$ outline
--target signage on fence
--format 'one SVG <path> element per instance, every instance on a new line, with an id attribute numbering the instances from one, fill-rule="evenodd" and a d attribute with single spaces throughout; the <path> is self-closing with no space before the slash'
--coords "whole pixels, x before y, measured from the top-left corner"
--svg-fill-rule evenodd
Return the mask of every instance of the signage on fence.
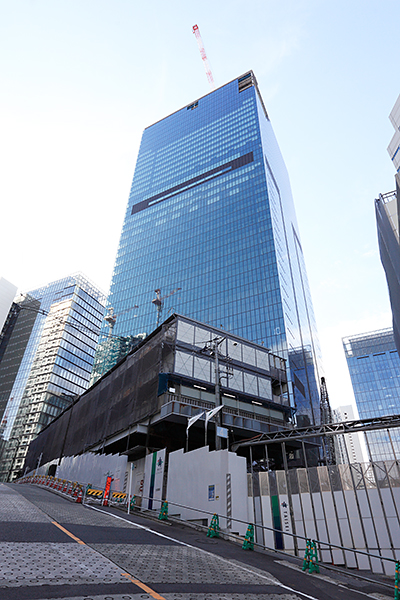
<path id="1" fill-rule="evenodd" d="M 210 501 L 214 501 L 215 499 L 215 485 L 209 485 L 208 488 L 208 500 Z"/>
<path id="2" fill-rule="evenodd" d="M 218 437 L 227 439 L 228 437 L 228 429 L 226 428 L 217 426 L 217 435 Z"/>

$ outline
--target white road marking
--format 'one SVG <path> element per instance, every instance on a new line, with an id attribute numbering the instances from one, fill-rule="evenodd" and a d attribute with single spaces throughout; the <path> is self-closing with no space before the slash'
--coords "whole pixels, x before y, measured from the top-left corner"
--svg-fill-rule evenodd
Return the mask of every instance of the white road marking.
<path id="1" fill-rule="evenodd" d="M 155 535 L 176 543 L 180 544 L 189 548 L 197 550 L 213 558 L 215 557 L 215 555 L 205 550 L 165 535 L 149 528 L 130 521 L 124 518 L 102 510 L 92 506 L 85 505 L 85 507 L 102 513 L 131 524 L 135 527 L 145 530 Z M 283 584 L 277 580 L 257 572 L 257 575 L 272 584 L 280 587 L 293 593 L 298 594 L 309 600 L 319 600 L 318 598 L 309 595 L 297 590 L 295 590 Z M 235 563 L 234 566 L 246 572 L 254 575 L 254 571 L 250 569 Z M 220 556 L 219 559 L 226 563 L 232 568 L 232 562 Z"/>

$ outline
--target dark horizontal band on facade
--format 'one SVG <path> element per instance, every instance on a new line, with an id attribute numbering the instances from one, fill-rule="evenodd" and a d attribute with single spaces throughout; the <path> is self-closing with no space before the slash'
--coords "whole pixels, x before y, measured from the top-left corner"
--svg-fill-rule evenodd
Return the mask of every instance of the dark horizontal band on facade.
<path id="1" fill-rule="evenodd" d="M 153 196 L 134 205 L 133 205 L 131 213 L 132 215 L 142 211 L 150 206 L 168 199 L 177 194 L 202 184 L 207 180 L 217 177 L 253 162 L 254 159 L 252 151 L 242 156 L 217 167 L 206 172 L 189 180 Z"/>

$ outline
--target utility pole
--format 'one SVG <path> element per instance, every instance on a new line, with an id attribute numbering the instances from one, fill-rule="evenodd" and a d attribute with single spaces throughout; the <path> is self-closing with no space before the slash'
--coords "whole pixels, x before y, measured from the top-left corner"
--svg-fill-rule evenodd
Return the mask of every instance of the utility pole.
<path id="1" fill-rule="evenodd" d="M 219 362 L 219 346 L 227 339 L 224 337 L 216 337 L 208 343 L 204 347 L 200 352 L 204 354 L 205 353 L 214 358 L 215 387 L 215 408 L 222 406 L 221 400 L 220 387 L 221 387 L 220 380 L 221 376 Z M 221 438 L 217 435 L 218 427 L 222 427 L 222 410 L 219 410 L 216 415 L 215 440 L 215 446 L 216 450 L 221 450 Z M 226 373 L 226 377 L 230 374 Z M 207 419 L 206 421 L 206 428 L 207 426 Z"/>
<path id="2" fill-rule="evenodd" d="M 220 386 L 219 356 L 219 352 L 218 347 L 226 338 L 215 338 L 212 343 L 213 344 L 212 348 L 214 353 L 215 375 L 215 403 L 216 407 L 221 405 Z M 221 450 L 221 438 L 217 434 L 218 426 L 222 427 L 222 411 L 218 411 L 216 417 L 215 440 L 215 446 L 216 450 Z"/>
<path id="3" fill-rule="evenodd" d="M 216 416 L 215 431 L 215 450 L 221 450 L 221 438 L 217 435 L 218 427 L 222 427 L 222 412 L 221 391 L 221 384 L 220 382 L 221 376 L 227 378 L 233 374 L 228 364 L 223 365 L 227 368 L 221 375 L 219 359 L 220 358 L 219 347 L 227 338 L 216 336 L 215 338 L 205 344 L 203 348 L 197 351 L 198 354 L 202 354 L 214 359 L 215 389 L 215 408 L 210 411 L 206 412 L 205 429 L 205 445 L 207 445 L 207 422 L 214 416 Z M 230 359 L 228 355 L 221 354 L 221 357 L 225 363 L 228 363 Z M 235 341 L 233 345 L 238 345 Z"/>

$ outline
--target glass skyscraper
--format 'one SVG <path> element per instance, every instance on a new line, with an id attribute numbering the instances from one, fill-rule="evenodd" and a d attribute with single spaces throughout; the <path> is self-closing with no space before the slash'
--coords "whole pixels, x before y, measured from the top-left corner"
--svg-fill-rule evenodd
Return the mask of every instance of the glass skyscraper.
<path id="1" fill-rule="evenodd" d="M 3 330 L 0 345 L 0 480 L 12 480 L 22 467 L 29 444 L 40 431 L 88 387 L 101 322 L 103 317 L 105 300 L 103 294 L 82 275 L 76 274 L 54 282 L 30 292 L 14 302 Z"/>
<path id="2" fill-rule="evenodd" d="M 375 207 L 379 245 L 381 261 L 385 271 L 387 281 L 392 313 L 394 338 L 398 352 L 400 352 L 400 242 L 399 238 L 400 226 L 400 115 L 400 96 L 399 96 L 390 114 L 390 120 L 395 130 L 391 141 L 388 147 L 388 151 L 396 171 L 396 190 L 379 196 L 375 201 Z"/>
<path id="3" fill-rule="evenodd" d="M 382 330 L 347 337 L 343 339 L 343 344 L 359 415 L 361 419 L 391 415 L 400 413 L 400 360 L 394 339 L 393 330 L 390 328 Z M 372 461 L 393 460 L 395 454 L 400 455 L 400 436 L 396 429 L 383 432 L 368 432 L 366 436 Z"/>
<path id="4" fill-rule="evenodd" d="M 113 336 L 136 336 L 150 333 L 156 326 L 162 308 L 161 323 L 172 311 L 218 327 L 270 348 L 272 352 L 288 359 L 291 402 L 296 406 L 298 424 L 317 423 L 319 419 L 319 403 L 320 355 L 303 255 L 287 172 L 253 73 L 249 72 L 144 129 L 115 264 L 107 307 L 113 311 Z M 109 330 L 109 322 L 103 322 L 104 337 Z"/>

